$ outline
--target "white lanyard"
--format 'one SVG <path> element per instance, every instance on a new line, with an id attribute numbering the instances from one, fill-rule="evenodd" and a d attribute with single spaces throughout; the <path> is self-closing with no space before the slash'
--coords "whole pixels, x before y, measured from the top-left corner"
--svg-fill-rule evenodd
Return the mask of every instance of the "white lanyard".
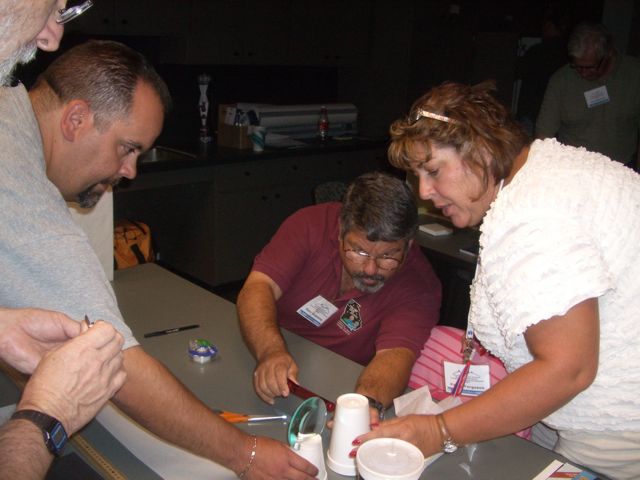
<path id="1" fill-rule="evenodd" d="M 467 326 L 465 334 L 465 343 L 463 351 L 463 362 L 465 363 L 470 361 L 471 356 L 473 353 L 473 343 L 474 333 L 473 328 L 470 324 L 468 318 L 467 322 Z M 504 185 L 504 179 L 505 178 L 501 179 L 496 197 L 499 195 Z M 477 273 L 477 265 L 480 260 L 480 256 L 481 250 L 478 250 L 478 258 L 475 269 L 474 274 L 474 280 Z"/>

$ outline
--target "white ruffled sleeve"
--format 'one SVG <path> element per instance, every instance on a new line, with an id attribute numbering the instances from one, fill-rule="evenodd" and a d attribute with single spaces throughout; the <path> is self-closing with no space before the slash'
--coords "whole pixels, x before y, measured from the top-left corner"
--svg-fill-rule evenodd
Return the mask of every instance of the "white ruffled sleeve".
<path id="1" fill-rule="evenodd" d="M 491 247 L 483 249 L 480 281 L 482 281 L 487 300 L 502 333 L 507 348 L 512 347 L 518 335 L 522 334 L 528 327 L 548 318 L 566 313 L 571 307 L 586 299 L 600 296 L 614 285 L 602 254 L 588 233 L 582 230 L 577 222 L 573 222 L 565 217 L 529 219 L 525 222 L 509 222 L 498 237 L 486 242 Z"/>

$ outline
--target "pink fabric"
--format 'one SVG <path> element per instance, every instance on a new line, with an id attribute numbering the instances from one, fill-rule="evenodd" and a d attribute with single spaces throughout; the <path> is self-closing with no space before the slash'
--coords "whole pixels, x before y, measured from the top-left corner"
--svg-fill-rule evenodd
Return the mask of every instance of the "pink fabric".
<path id="1" fill-rule="evenodd" d="M 437 400 L 441 400 L 451 395 L 445 391 L 443 361 L 462 362 L 461 348 L 464 331 L 455 327 L 443 326 L 436 326 L 432 331 L 419 356 L 413 367 L 408 385 L 415 390 L 427 384 L 432 397 Z M 490 382 L 492 386 L 508 375 L 502 362 L 496 357 L 487 352 L 481 355 L 476 352 L 482 348 L 477 348 L 472 358 L 472 363 L 477 365 L 481 364 L 490 366 Z M 517 435 L 529 440 L 531 436 L 531 429 L 529 428 L 517 433 Z M 460 399 L 465 403 L 474 397 L 461 395 Z"/>
<path id="2" fill-rule="evenodd" d="M 325 203 L 301 209 L 285 220 L 270 242 L 255 259 L 253 270 L 262 272 L 275 281 L 283 293 L 277 304 L 279 325 L 356 362 L 366 365 L 378 350 L 405 347 L 418 355 L 431 330 L 438 320 L 441 294 L 439 280 L 415 242 L 410 249 L 406 263 L 375 294 L 366 294 L 354 289 L 339 295 L 342 266 L 339 250 L 339 225 L 340 203 Z M 296 312 L 300 307 L 320 294 L 339 309 L 322 326 L 317 327 Z M 359 321 L 357 328 L 349 331 L 340 318 L 355 310 Z"/>

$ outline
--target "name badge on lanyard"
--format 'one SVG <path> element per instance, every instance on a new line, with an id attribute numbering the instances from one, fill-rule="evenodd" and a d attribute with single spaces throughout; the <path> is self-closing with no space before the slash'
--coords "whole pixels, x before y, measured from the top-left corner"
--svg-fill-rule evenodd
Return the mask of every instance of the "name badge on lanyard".
<path id="1" fill-rule="evenodd" d="M 319 327 L 338 310 L 337 307 L 320 295 L 310 300 L 298 309 L 297 312 L 299 314 L 316 326 Z"/>
<path id="2" fill-rule="evenodd" d="M 588 108 L 592 108 L 599 105 L 606 103 L 610 101 L 606 86 L 604 85 L 584 92 L 586 103 Z"/>

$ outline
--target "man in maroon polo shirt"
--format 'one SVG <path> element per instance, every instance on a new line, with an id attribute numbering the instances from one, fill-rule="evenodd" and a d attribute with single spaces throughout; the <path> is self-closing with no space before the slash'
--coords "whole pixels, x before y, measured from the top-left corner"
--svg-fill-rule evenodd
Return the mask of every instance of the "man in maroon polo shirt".
<path id="1" fill-rule="evenodd" d="M 413 239 L 419 223 L 414 196 L 406 184 L 396 178 L 380 173 L 368 173 L 356 179 L 346 193 L 344 203 L 325 203 L 302 209 L 290 216 L 255 260 L 252 270 L 239 295 L 237 305 L 240 324 L 245 341 L 257 362 L 254 378 L 254 389 L 265 402 L 273 403 L 275 396 L 288 396 L 287 378 L 297 383 L 298 367 L 288 350 L 278 327 L 283 327 L 331 350 L 366 366 L 355 387 L 355 391 L 369 397 L 371 405 L 381 412 L 404 390 L 414 361 L 438 318 L 441 296 L 440 282 Z"/>

